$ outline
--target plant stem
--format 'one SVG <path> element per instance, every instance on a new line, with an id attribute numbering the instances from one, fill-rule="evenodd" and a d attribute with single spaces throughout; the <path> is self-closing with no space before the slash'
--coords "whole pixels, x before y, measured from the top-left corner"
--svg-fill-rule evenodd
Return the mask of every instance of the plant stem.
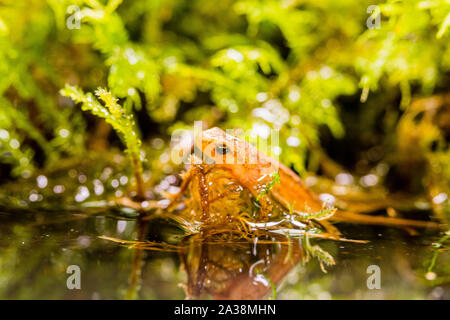
<path id="1" fill-rule="evenodd" d="M 143 258 L 144 258 L 144 253 L 142 249 L 138 248 L 133 248 L 132 266 L 129 278 L 129 285 L 125 297 L 126 300 L 134 300 L 138 298 L 138 296 L 142 280 L 142 269 L 145 262 Z M 148 221 L 143 221 L 139 218 L 137 228 L 138 234 L 137 241 L 145 241 L 148 231 Z"/>
<path id="2" fill-rule="evenodd" d="M 136 184 L 137 194 L 140 199 L 144 199 L 145 197 L 145 191 L 143 177 L 143 170 L 141 161 L 134 155 L 132 155 L 132 159 L 134 175 L 135 176 Z"/>

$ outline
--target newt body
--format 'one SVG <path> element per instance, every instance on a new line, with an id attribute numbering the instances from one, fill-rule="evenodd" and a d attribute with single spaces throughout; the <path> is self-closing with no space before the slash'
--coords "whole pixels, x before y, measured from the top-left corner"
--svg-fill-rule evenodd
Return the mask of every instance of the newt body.
<path id="1" fill-rule="evenodd" d="M 203 132 L 201 138 L 196 140 L 194 148 L 201 151 L 202 159 L 195 158 L 194 163 L 184 183 L 186 185 L 190 183 L 193 176 L 196 176 L 196 187 L 207 191 L 211 185 L 211 180 L 208 186 L 201 184 L 199 176 L 193 173 L 201 168 L 209 172 L 220 169 L 229 172 L 230 176 L 241 186 L 250 192 L 253 197 L 257 198 L 270 182 L 275 171 L 279 174 L 279 184 L 274 184 L 268 193 L 258 199 L 263 209 L 259 217 L 263 222 L 267 217 L 275 203 L 284 207 L 285 210 L 293 210 L 301 213 L 318 212 L 324 208 L 324 204 L 304 183 L 299 176 L 290 169 L 259 150 L 249 143 L 228 134 L 218 128 L 213 128 Z M 342 222 L 400 227 L 439 227 L 439 223 L 377 216 L 370 216 L 353 212 L 338 210 L 328 220 L 338 222 Z M 206 207 L 207 199 L 204 192 L 200 192 L 196 195 L 205 215 L 210 214 Z M 327 221 L 320 222 L 331 232 L 338 233 Z M 202 194 L 204 199 L 199 199 Z"/>

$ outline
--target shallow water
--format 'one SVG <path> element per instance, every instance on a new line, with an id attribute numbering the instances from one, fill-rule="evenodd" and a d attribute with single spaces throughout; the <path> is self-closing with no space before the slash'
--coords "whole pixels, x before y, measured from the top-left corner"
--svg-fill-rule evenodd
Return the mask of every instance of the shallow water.
<path id="1" fill-rule="evenodd" d="M 135 240 L 139 224 L 136 220 L 104 214 L 89 215 L 63 212 L 41 213 L 8 213 L 3 209 L 0 215 L 0 293 L 2 298 L 61 299 L 120 299 L 126 296 L 135 253 L 139 249 L 131 249 L 114 242 L 97 238 L 104 235 L 127 240 Z M 353 238 L 371 240 L 369 244 L 360 244 L 329 241 L 320 241 L 321 246 L 331 253 L 336 259 L 336 265 L 328 268 L 328 273 L 323 273 L 315 259 L 304 265 L 300 263 L 291 270 L 277 290 L 277 299 L 327 299 L 334 298 L 351 299 L 355 298 L 386 299 L 449 298 L 448 286 L 431 285 L 425 278 L 424 265 L 433 252 L 430 243 L 438 239 L 433 235 L 412 237 L 400 230 L 391 230 L 383 228 L 351 226 L 342 230 Z M 181 268 L 180 255 L 175 252 L 159 252 L 143 250 L 142 262 L 141 289 L 138 297 L 144 299 L 182 299 L 187 296 L 179 284 L 186 284 L 187 279 L 186 268 Z M 213 249 L 226 252 L 237 263 L 252 258 L 254 251 L 251 244 L 231 253 L 228 249 L 236 244 L 222 245 L 215 244 Z M 78 265 L 81 270 L 81 290 L 69 290 L 66 285 L 67 276 L 66 270 L 69 265 Z M 379 265 L 381 272 L 381 289 L 369 290 L 366 284 L 367 278 L 371 275 L 366 273 L 368 265 Z M 162 239 L 164 230 L 154 225 L 148 238 L 154 240 Z M 449 261 L 448 252 L 438 256 L 442 265 Z"/>
<path id="2" fill-rule="evenodd" d="M 441 237 L 436 231 L 420 230 L 418 235 L 412 236 L 404 230 L 388 228 L 339 224 L 339 228 L 346 238 L 371 241 L 366 244 L 322 240 L 314 242 L 330 253 L 335 259 L 337 265 L 326 267 L 327 273 L 322 271 L 316 258 L 304 264 L 300 262 L 293 264 L 286 257 L 287 246 L 278 244 L 250 243 L 208 244 L 203 240 L 199 242 L 184 241 L 185 247 L 171 252 L 138 249 L 99 237 L 104 236 L 126 240 L 146 240 L 159 242 L 180 243 L 182 231 L 160 219 L 145 223 L 139 221 L 135 211 L 108 206 L 107 199 L 127 192 L 128 180 L 124 178 L 121 158 L 110 166 L 87 167 L 77 163 L 77 170 L 68 167 L 4 186 L 0 193 L 0 299 L 119 299 L 128 298 L 151 299 L 185 299 L 187 286 L 189 292 L 207 298 L 244 298 L 256 292 L 265 298 L 296 299 L 450 299 L 448 267 L 450 256 L 447 250 L 441 249 L 432 272 L 427 270 L 435 249 L 432 245 Z M 369 289 L 366 282 L 370 276 L 366 269 L 372 265 L 380 266 L 380 289 Z M 67 268 L 72 265 L 79 266 L 81 289 L 69 289 Z M 257 264 L 264 265 L 263 272 L 254 272 Z M 64 192 L 59 186 L 64 185 Z"/>

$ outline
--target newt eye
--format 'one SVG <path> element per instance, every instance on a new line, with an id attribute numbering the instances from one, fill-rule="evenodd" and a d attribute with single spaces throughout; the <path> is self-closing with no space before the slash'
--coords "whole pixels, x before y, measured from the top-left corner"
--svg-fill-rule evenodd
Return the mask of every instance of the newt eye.
<path id="1" fill-rule="evenodd" d="M 224 144 L 223 144 L 219 146 L 216 146 L 216 151 L 220 154 L 224 155 L 227 154 L 228 150 L 228 147 Z"/>

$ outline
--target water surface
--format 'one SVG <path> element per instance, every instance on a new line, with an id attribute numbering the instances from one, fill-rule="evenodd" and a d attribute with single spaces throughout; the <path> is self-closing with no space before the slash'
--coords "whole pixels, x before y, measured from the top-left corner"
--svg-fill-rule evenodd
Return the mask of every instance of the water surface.
<path id="1" fill-rule="evenodd" d="M 0 298 L 7 299 L 185 299 L 187 292 L 206 298 L 225 298 L 248 297 L 249 292 L 255 295 L 261 294 L 265 298 L 290 299 L 450 299 L 448 283 L 450 254 L 441 248 L 431 273 L 429 269 L 431 258 L 437 250 L 432 244 L 437 242 L 442 235 L 433 230 L 419 230 L 417 236 L 401 229 L 343 224 L 337 225 L 346 238 L 370 241 L 365 244 L 326 240 L 314 241 L 334 257 L 336 265 L 327 267 L 325 274 L 316 259 L 292 264 L 286 256 L 289 247 L 283 244 L 258 242 L 210 244 L 206 239 L 183 238 L 183 233 L 177 226 L 160 219 L 142 223 L 134 210 L 111 206 L 108 200 L 128 192 L 129 179 L 122 173 L 126 165 L 120 157 L 110 166 L 98 163 L 98 167 L 87 159 L 89 166 L 78 163 L 75 170 L 69 165 L 61 169 L 46 172 L 29 179 L 4 185 L 0 193 Z M 126 244 L 109 240 L 104 237 L 126 240 L 138 240 L 183 245 L 159 251 L 133 248 Z M 80 266 L 81 274 L 81 289 L 70 290 L 67 286 L 67 268 L 72 265 Z M 372 265 L 379 266 L 381 274 L 381 289 L 369 289 L 367 268 Z M 300 247 L 294 246 L 294 254 L 302 254 Z M 171 183 L 178 183 L 172 177 Z"/>

